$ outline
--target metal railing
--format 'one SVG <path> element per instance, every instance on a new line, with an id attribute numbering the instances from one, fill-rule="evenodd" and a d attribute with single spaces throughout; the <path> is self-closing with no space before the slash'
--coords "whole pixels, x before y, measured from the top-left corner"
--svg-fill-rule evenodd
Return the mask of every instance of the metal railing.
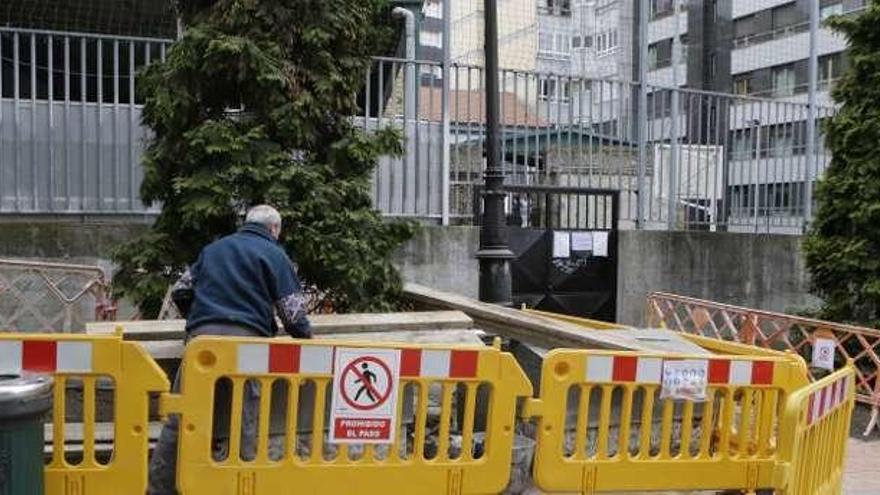
<path id="1" fill-rule="evenodd" d="M 148 132 L 140 123 L 141 108 L 136 89 L 137 71 L 155 60 L 164 59 L 169 40 L 4 28 L 0 27 L 0 171 L 0 212 L 33 213 L 142 213 L 151 211 L 143 207 L 138 191 L 142 176 L 140 157 Z"/>
<path id="2" fill-rule="evenodd" d="M 618 191 L 614 190 L 547 186 L 530 186 L 514 185 L 505 187 L 505 204 L 508 211 L 507 220 L 508 225 L 527 228 L 571 230 L 615 230 L 618 218 Z M 483 186 L 475 186 L 474 191 L 474 223 L 479 225 L 483 212 L 482 203 L 479 199 L 483 190 Z"/>
<path id="3" fill-rule="evenodd" d="M 743 48 L 773 40 L 784 38 L 809 31 L 809 21 L 797 23 L 762 32 L 744 36 L 737 37 L 733 39 L 734 49 Z"/>
<path id="4" fill-rule="evenodd" d="M 32 332 L 47 331 L 68 333 L 85 331 L 85 322 L 112 319 L 115 309 L 111 302 L 109 291 L 109 281 L 103 270 L 95 266 L 38 262 L 0 259 L 0 331 Z"/>
<path id="5" fill-rule="evenodd" d="M 673 330 L 784 351 L 789 350 L 802 355 L 809 363 L 812 354 L 813 336 L 818 330 L 833 336 L 841 365 L 852 359 L 855 367 L 856 397 L 858 401 L 874 405 L 880 389 L 880 383 L 878 371 L 880 338 L 879 330 L 741 307 L 666 293 L 652 293 L 647 298 L 647 325 L 654 327 L 663 326 Z M 813 370 L 818 378 L 824 372 Z"/>
<path id="6" fill-rule="evenodd" d="M 818 136 L 814 161 L 806 153 L 807 104 L 645 84 L 646 108 L 641 108 L 639 83 L 506 69 L 500 75 L 501 152 L 508 184 L 619 190 L 620 228 L 731 230 L 749 232 L 802 233 L 805 223 L 807 191 L 829 160 Z M 147 213 L 137 195 L 143 172 L 139 163 L 148 130 L 140 125 L 141 104 L 136 89 L 138 68 L 164 57 L 170 40 L 131 38 L 0 28 L 0 213 Z M 368 132 L 390 126 L 399 129 L 406 139 L 403 157 L 382 157 L 373 175 L 373 205 L 386 216 L 472 223 L 474 187 L 483 181 L 484 100 L 483 69 L 476 66 L 394 58 L 376 57 L 366 75 L 354 122 Z M 834 114 L 834 108 L 818 108 L 819 122 Z M 450 90 L 444 96 L 444 73 Z"/>

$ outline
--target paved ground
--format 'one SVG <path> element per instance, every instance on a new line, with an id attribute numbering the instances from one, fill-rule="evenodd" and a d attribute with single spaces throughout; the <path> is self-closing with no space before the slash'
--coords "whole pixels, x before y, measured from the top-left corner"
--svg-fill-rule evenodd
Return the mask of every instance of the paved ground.
<path id="1" fill-rule="evenodd" d="M 880 495 L 880 431 L 874 429 L 868 437 L 864 438 L 862 434 L 870 416 L 870 408 L 861 405 L 856 407 L 852 420 L 851 437 L 848 445 L 846 471 L 844 481 L 845 495 Z"/>
<path id="2" fill-rule="evenodd" d="M 858 439 L 851 439 L 848 447 L 846 471 L 844 485 L 846 495 L 880 495 L 880 441 L 876 441 L 877 437 L 876 432 L 871 441 L 865 441 Z"/>

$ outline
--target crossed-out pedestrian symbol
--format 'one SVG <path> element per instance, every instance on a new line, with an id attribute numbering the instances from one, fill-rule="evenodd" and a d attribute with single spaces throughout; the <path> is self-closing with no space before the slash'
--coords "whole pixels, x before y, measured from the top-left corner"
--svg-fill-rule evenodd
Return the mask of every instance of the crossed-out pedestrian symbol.
<path id="1" fill-rule="evenodd" d="M 364 411 L 377 408 L 386 402 L 390 395 L 392 388 L 392 375 L 389 366 L 377 357 L 365 356 L 352 361 L 344 368 L 340 388 L 341 396 L 350 407 Z"/>

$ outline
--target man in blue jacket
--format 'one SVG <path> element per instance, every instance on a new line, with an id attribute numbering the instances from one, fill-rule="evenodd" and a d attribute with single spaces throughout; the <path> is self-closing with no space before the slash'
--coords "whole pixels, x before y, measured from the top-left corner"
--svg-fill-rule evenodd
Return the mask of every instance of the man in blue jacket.
<path id="1" fill-rule="evenodd" d="M 201 335 L 272 337 L 278 333 L 275 315 L 279 318 L 286 332 L 295 338 L 311 338 L 311 329 L 306 313 L 306 301 L 292 262 L 278 243 L 281 230 L 281 217 L 277 210 L 267 205 L 260 205 L 248 210 L 245 224 L 235 233 L 210 244 L 203 249 L 198 259 L 178 281 L 172 291 L 174 301 L 187 319 L 186 328 L 186 341 Z M 153 453 L 150 467 L 148 495 L 172 495 L 176 493 L 175 484 L 179 418 L 174 414 L 163 428 Z M 243 457 L 253 457 L 256 450 L 256 425 L 260 392 L 252 382 L 247 382 L 244 392 L 242 418 L 244 434 L 241 449 Z M 174 392 L 179 390 L 179 371 L 174 384 Z"/>

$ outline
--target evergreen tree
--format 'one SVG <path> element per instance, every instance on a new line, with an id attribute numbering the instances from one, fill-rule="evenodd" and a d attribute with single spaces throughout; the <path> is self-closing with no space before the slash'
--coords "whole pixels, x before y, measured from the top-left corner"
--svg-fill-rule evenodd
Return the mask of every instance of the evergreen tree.
<path id="1" fill-rule="evenodd" d="M 834 87 L 832 94 L 841 109 L 826 125 L 826 142 L 832 157 L 830 165 L 816 187 L 817 210 L 816 218 L 804 243 L 807 266 L 811 275 L 811 290 L 823 300 L 821 316 L 829 319 L 875 325 L 880 323 L 880 28 L 880 0 L 871 0 L 866 10 L 859 15 L 833 18 L 829 23 L 847 37 L 850 46 L 848 53 L 850 66 Z"/>
<path id="2" fill-rule="evenodd" d="M 362 88 L 371 55 L 383 53 L 394 40 L 389 6 L 382 0 L 203 0 L 180 2 L 179 8 L 187 30 L 171 47 L 164 62 L 151 64 L 138 80 L 144 99 L 143 121 L 153 132 L 143 158 L 145 175 L 140 194 L 146 204 L 161 203 L 161 212 L 149 232 L 118 247 L 114 257 L 120 267 L 114 279 L 116 293 L 138 301 L 144 314 L 155 315 L 167 287 L 207 243 L 235 231 L 247 206 L 269 202 L 283 214 L 282 244 L 297 262 L 301 278 L 325 293 L 338 311 L 388 310 L 394 307 L 401 286 L 399 276 L 389 260 L 392 252 L 413 233 L 408 223 L 386 223 L 372 207 L 369 194 L 371 174 L 380 155 L 402 153 L 400 133 L 387 129 L 367 134 L 355 127 L 350 117 L 357 114 L 357 92 Z"/>

